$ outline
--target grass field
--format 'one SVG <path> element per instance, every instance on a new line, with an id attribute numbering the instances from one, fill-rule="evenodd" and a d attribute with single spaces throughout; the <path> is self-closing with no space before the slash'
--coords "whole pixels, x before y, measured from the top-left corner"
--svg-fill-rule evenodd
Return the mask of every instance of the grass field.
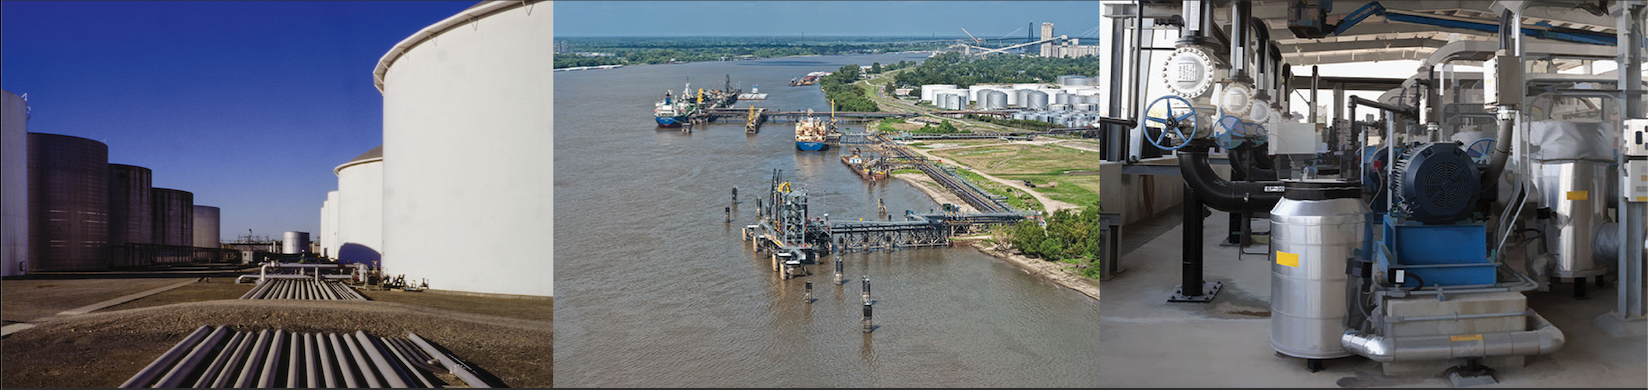
<path id="1" fill-rule="evenodd" d="M 1098 170 L 1101 162 L 1098 153 L 1053 145 L 1002 144 L 998 145 L 952 150 L 936 150 L 933 154 L 1004 179 L 1015 180 L 1029 180 L 1036 185 L 1035 191 L 1052 199 L 1086 207 L 1097 204 L 1099 200 L 1100 176 L 1092 173 Z"/>

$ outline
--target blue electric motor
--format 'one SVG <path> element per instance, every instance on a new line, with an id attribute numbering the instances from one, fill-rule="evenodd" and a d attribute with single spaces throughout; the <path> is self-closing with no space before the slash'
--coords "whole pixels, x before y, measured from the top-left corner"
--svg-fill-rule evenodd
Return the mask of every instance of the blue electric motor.
<path id="1" fill-rule="evenodd" d="M 1449 224 L 1468 219 L 1481 191 L 1480 175 L 1474 162 L 1457 143 L 1426 143 L 1404 150 L 1393 167 L 1392 186 L 1399 197 L 1397 203 L 1409 220 L 1427 224 Z"/>

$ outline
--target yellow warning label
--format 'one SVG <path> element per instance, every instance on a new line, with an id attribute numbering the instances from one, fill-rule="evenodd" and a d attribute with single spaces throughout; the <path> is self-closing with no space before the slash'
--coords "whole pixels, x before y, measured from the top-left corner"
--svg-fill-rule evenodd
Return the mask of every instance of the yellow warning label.
<path id="1" fill-rule="evenodd" d="M 1280 251 L 1276 251 L 1276 263 L 1282 265 L 1290 267 L 1298 267 L 1298 254 L 1289 253 Z"/>
<path id="2" fill-rule="evenodd" d="M 1648 202 L 1648 196 L 1637 196 L 1635 199 L 1636 202 Z"/>
<path id="3" fill-rule="evenodd" d="M 1577 201 L 1588 200 L 1588 191 L 1567 191 L 1566 194 L 1566 200 L 1572 200 Z"/>
<path id="4" fill-rule="evenodd" d="M 1450 336 L 1450 340 L 1454 342 L 1465 341 L 1479 341 L 1483 339 L 1483 336 L 1480 334 L 1476 334 L 1472 335 L 1456 335 Z"/>

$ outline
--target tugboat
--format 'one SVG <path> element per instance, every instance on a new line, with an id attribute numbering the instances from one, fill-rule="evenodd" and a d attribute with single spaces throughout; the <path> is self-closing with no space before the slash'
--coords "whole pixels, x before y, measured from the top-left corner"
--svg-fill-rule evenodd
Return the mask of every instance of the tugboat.
<path id="1" fill-rule="evenodd" d="M 797 149 L 803 151 L 822 151 L 828 149 L 828 145 L 825 142 L 829 124 L 825 119 L 819 118 L 814 118 L 812 109 L 809 109 L 807 117 L 803 118 L 796 124 L 795 131 L 795 140 Z"/>
<path id="2" fill-rule="evenodd" d="M 689 117 L 697 110 L 697 105 L 687 99 L 674 96 L 667 90 L 663 100 L 655 105 L 655 119 L 659 127 L 670 128 L 679 127 L 689 121 Z M 683 90 L 683 94 L 690 90 L 690 82 Z"/>

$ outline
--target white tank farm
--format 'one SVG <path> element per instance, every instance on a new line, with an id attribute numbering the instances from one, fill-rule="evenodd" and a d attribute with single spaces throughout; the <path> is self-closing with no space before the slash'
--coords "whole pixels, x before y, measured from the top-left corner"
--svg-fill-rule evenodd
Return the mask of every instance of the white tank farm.
<path id="1" fill-rule="evenodd" d="M 381 259 L 382 244 L 383 178 L 383 146 L 378 146 L 337 167 L 334 171 L 338 178 L 338 200 L 334 226 L 336 230 L 334 257 L 343 263 L 362 263 L 375 266 Z"/>
<path id="2" fill-rule="evenodd" d="M 287 254 L 298 254 L 310 252 L 310 234 L 307 232 L 289 231 L 283 233 L 282 246 L 282 253 Z"/>
<path id="3" fill-rule="evenodd" d="M 328 204 L 324 227 L 326 232 L 322 239 L 322 243 L 329 256 L 335 259 L 342 244 L 341 244 L 339 223 L 341 211 L 341 193 L 338 191 L 328 191 L 327 205 Z"/>
<path id="4" fill-rule="evenodd" d="M 553 193 L 552 49 L 553 7 L 552 3 L 484 2 L 423 29 L 391 48 L 374 71 L 374 80 L 384 99 L 383 237 L 382 268 L 387 275 L 400 275 L 436 290 L 549 297 L 553 295 L 552 197 Z M 438 35 L 439 44 L 428 39 Z"/>
<path id="5" fill-rule="evenodd" d="M 948 91 L 955 90 L 956 86 L 952 84 L 930 84 L 921 86 L 921 101 L 934 102 L 936 94 L 942 91 Z"/>
<path id="6" fill-rule="evenodd" d="M 9 91 L 0 91 L 0 126 L 0 277 L 27 274 L 26 262 L 29 257 L 29 210 L 28 205 L 29 193 L 28 180 L 27 111 L 26 102 L 19 96 Z"/>
<path id="7" fill-rule="evenodd" d="M 320 225 L 318 230 L 318 234 L 315 238 L 319 242 L 321 249 L 319 255 L 329 258 L 335 258 L 336 251 L 331 249 L 333 242 L 331 224 L 331 210 L 334 206 L 331 198 L 335 196 L 336 191 L 329 191 L 329 199 L 323 201 L 323 204 L 320 210 Z"/>

